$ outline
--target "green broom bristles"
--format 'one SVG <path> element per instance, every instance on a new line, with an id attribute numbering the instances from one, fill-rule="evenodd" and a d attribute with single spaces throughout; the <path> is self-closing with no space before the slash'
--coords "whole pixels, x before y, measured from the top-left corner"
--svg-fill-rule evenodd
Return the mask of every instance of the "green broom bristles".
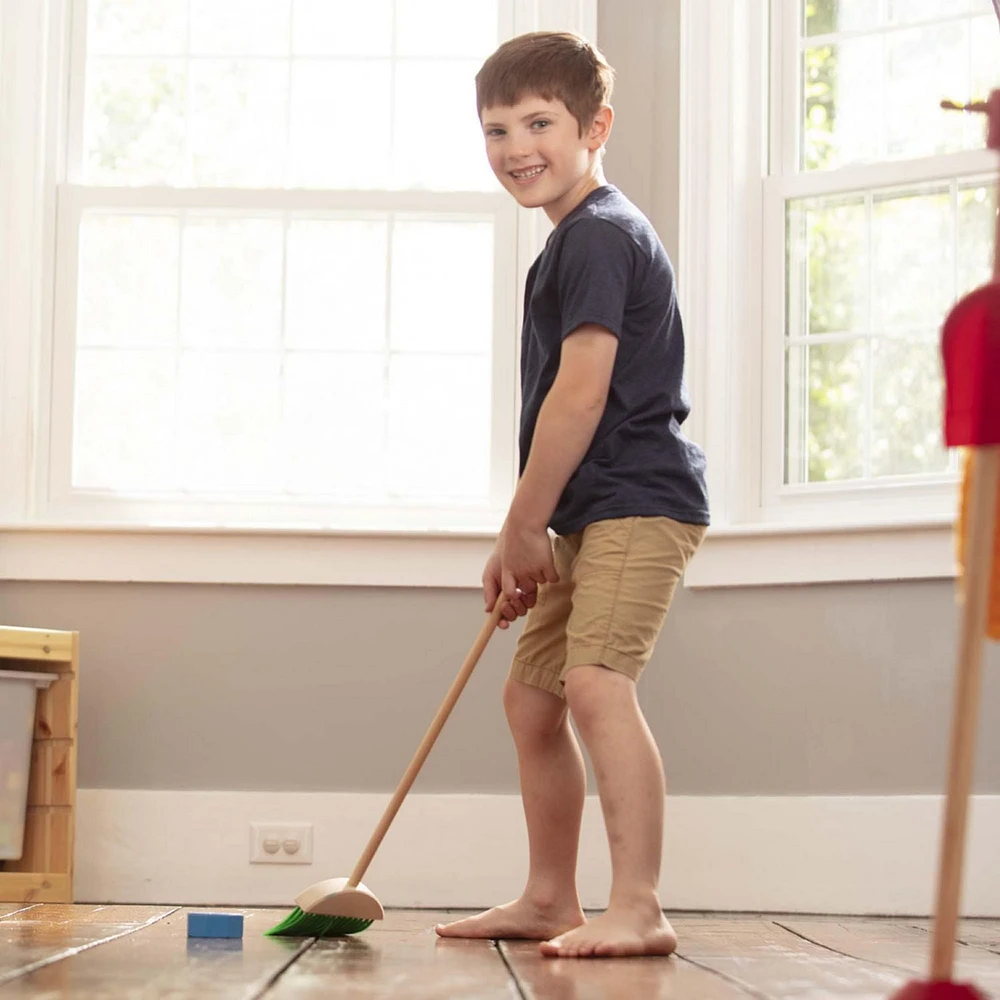
<path id="1" fill-rule="evenodd" d="M 343 936 L 358 933 L 368 928 L 374 922 L 369 919 L 355 918 L 304 913 L 300 908 L 296 907 L 284 920 L 266 932 L 264 936 L 317 937 Z"/>

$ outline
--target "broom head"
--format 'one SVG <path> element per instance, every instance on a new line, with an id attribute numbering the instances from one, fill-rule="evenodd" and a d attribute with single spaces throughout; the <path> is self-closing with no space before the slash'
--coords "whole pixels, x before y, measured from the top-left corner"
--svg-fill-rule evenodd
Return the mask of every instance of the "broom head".
<path id="1" fill-rule="evenodd" d="M 267 932 L 269 936 L 327 937 L 357 933 L 366 929 L 373 921 L 383 919 L 385 911 L 377 898 L 362 882 L 352 887 L 346 877 L 317 882 L 305 889 L 296 899 L 296 908 L 283 921 Z"/>

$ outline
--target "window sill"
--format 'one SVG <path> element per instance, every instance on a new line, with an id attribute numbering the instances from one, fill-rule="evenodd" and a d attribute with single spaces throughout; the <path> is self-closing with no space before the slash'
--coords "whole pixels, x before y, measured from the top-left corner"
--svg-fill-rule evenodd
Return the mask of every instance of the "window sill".
<path id="1" fill-rule="evenodd" d="M 955 575 L 955 547 L 952 517 L 888 523 L 864 523 L 840 525 L 778 524 L 726 525 L 710 529 L 702 546 L 686 571 L 684 584 L 689 589 L 925 579 L 952 579 Z"/>
<path id="2" fill-rule="evenodd" d="M 480 530 L 445 532 L 358 532 L 262 528 L 120 527 L 0 526 L 0 580 L 97 582 L 443 588 L 479 588 L 482 570 L 494 544 L 495 534 Z"/>
<path id="3" fill-rule="evenodd" d="M 495 533 L 482 530 L 365 532 L 306 529 L 184 527 L 0 526 L 0 581 L 131 582 L 154 583 L 439 588 L 479 589 L 482 569 L 494 545 Z M 910 579 L 952 579 L 955 574 L 953 521 L 943 518 L 889 524 L 813 525 L 764 524 L 726 525 L 711 528 L 701 548 L 685 574 L 685 586 L 690 589 Z"/>

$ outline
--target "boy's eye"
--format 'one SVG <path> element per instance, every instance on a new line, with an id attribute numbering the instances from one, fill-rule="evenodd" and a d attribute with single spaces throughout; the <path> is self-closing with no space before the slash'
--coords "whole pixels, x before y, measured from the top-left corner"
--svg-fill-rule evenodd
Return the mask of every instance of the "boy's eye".
<path id="1" fill-rule="evenodd" d="M 540 126 L 544 127 L 552 123 L 548 120 L 544 119 L 537 119 L 532 122 L 532 129 L 536 126 Z"/>
<path id="2" fill-rule="evenodd" d="M 504 130 L 499 128 L 495 128 L 486 130 L 486 135 L 489 137 L 494 137 L 499 136 L 504 134 Z"/>

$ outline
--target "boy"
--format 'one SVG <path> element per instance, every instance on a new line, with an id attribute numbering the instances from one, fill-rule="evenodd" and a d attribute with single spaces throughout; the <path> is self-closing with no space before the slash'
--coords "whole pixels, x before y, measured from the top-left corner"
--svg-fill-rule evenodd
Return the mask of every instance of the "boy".
<path id="1" fill-rule="evenodd" d="M 612 70 L 595 48 L 572 34 L 538 32 L 507 41 L 486 61 L 475 80 L 489 164 L 502 184 L 523 207 L 542 207 L 556 228 L 527 276 L 522 346 L 521 478 L 482 581 L 488 612 L 499 598 L 508 602 L 500 626 L 528 614 L 504 691 L 505 710 L 517 750 L 531 861 L 526 888 L 517 901 L 436 929 L 442 937 L 536 938 L 545 956 L 669 955 L 677 944 L 658 897 L 665 787 L 660 755 L 636 700 L 636 683 L 657 639 L 679 577 L 703 538 L 708 519 L 703 453 L 679 432 L 690 408 L 683 382 L 684 344 L 670 261 L 649 222 L 603 175 L 602 154 L 612 126 Z M 587 922 L 576 889 L 576 864 L 585 786 L 584 760 L 568 719 L 570 711 L 593 763 L 611 851 L 613 880 L 608 910 Z"/>

